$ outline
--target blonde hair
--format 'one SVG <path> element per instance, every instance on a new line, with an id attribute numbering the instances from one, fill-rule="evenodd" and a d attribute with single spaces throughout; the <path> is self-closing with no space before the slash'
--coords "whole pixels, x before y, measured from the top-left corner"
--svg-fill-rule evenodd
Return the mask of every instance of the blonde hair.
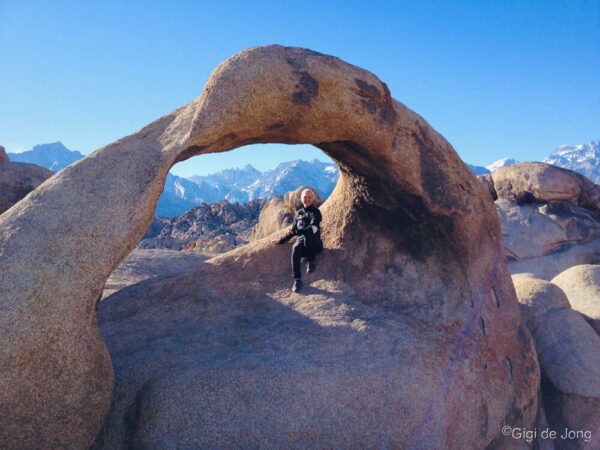
<path id="1" fill-rule="evenodd" d="M 314 199 L 314 192 L 310 189 L 307 188 L 307 189 L 302 190 L 300 196 L 301 201 L 305 196 L 306 194 L 311 193 Z"/>

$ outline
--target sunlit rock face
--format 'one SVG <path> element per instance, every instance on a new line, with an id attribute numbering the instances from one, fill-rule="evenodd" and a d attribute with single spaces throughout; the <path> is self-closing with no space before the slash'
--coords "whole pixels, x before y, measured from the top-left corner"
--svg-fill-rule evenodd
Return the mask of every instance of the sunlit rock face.
<path id="1" fill-rule="evenodd" d="M 271 46 L 245 50 L 216 67 L 199 98 L 66 168 L 0 218 L 0 389 L 0 442 L 23 447 L 71 446 L 108 448 L 134 446 L 196 447 L 205 446 L 325 446 L 461 448 L 503 446 L 502 425 L 531 426 L 536 416 L 539 369 L 531 337 L 523 323 L 503 252 L 500 224 L 491 198 L 448 143 L 419 116 L 392 98 L 386 85 L 371 73 L 333 57 L 298 48 Z M 304 294 L 290 294 L 289 246 L 273 246 L 268 239 L 259 240 L 176 275 L 152 279 L 123 289 L 98 304 L 106 280 L 148 229 L 170 166 L 189 157 L 263 142 L 314 144 L 335 160 L 341 170 L 338 185 L 322 207 L 324 249 L 315 272 L 305 277 Z"/>
<path id="2" fill-rule="evenodd" d="M 600 334 L 600 265 L 583 264 L 571 267 L 558 275 L 552 279 L 552 283 L 560 287 L 565 293 L 572 308 L 581 313 L 598 334 Z"/>
<path id="3" fill-rule="evenodd" d="M 540 363 L 542 376 L 541 389 L 545 414 L 552 430 L 560 431 L 561 435 L 569 436 L 564 430 L 573 430 L 573 437 L 557 439 L 557 448 L 597 448 L 600 443 L 600 439 L 597 433 L 600 429 L 600 343 L 600 337 L 580 313 L 571 308 L 567 295 L 555 283 L 524 276 L 515 276 L 514 283 L 525 321 L 533 336 Z M 564 284 L 570 277 L 561 275 L 560 280 Z"/>
<path id="4" fill-rule="evenodd" d="M 511 165 L 497 170 L 491 174 L 478 177 L 485 184 L 496 201 L 496 207 L 501 220 L 506 255 L 512 273 L 530 273 L 540 278 L 549 280 L 570 267 L 581 264 L 600 264 L 600 187 L 582 175 L 572 171 L 543 163 L 530 162 Z"/>

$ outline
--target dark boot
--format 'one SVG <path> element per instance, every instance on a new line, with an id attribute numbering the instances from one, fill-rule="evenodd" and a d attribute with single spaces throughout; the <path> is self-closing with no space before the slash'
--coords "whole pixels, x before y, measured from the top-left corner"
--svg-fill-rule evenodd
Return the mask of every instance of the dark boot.
<path id="1" fill-rule="evenodd" d="M 298 292 L 301 288 L 302 284 L 301 279 L 295 279 L 292 289 L 292 292 Z"/>

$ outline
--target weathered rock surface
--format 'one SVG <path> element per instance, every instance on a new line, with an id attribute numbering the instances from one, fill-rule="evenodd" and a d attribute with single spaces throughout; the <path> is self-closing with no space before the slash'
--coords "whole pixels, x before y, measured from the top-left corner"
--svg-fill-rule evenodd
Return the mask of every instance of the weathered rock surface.
<path id="1" fill-rule="evenodd" d="M 6 153 L 5 148 L 2 146 L 0 146 L 0 162 L 9 162 L 10 160 Z"/>
<path id="2" fill-rule="evenodd" d="M 483 176 L 491 176 L 498 197 L 520 203 L 535 201 L 540 202 L 567 202 L 579 205 L 591 210 L 600 211 L 600 187 L 584 176 L 576 172 L 544 163 L 536 162 L 525 162 L 503 167 L 488 175 Z"/>
<path id="3" fill-rule="evenodd" d="M 152 221 L 150 226 L 144 235 L 138 246 L 142 243 L 147 239 L 156 238 L 160 234 L 162 230 L 166 225 L 170 224 L 171 220 L 169 217 L 162 216 L 155 214 Z"/>
<path id="4" fill-rule="evenodd" d="M 257 199 L 244 204 L 231 203 L 226 200 L 210 204 L 205 203 L 186 212 L 182 215 L 168 219 L 159 217 L 154 218 L 151 226 L 138 246 L 140 248 L 161 248 L 179 250 L 194 250 L 212 256 L 231 250 L 237 246 L 248 243 L 253 227 L 258 221 L 259 214 L 266 201 L 261 199 Z"/>
<path id="5" fill-rule="evenodd" d="M 491 174 L 479 177 L 496 201 L 496 207 L 501 220 L 504 237 L 505 252 L 509 261 L 509 267 L 512 273 L 531 273 L 540 278 L 548 280 L 571 266 L 584 263 L 600 263 L 600 187 L 576 172 L 542 163 L 519 163 L 499 169 Z"/>
<path id="6" fill-rule="evenodd" d="M 301 186 L 293 191 L 288 192 L 283 196 L 276 196 L 272 199 L 268 201 L 261 211 L 257 224 L 253 226 L 250 242 L 256 241 L 272 234 L 292 224 L 295 211 L 302 206 L 300 195 L 304 189 L 309 188 L 314 192 L 314 205 L 319 208 L 324 202 L 323 197 L 318 190 L 310 186 Z"/>
<path id="7" fill-rule="evenodd" d="M 600 265 L 578 265 L 568 269 L 552 279 L 552 283 L 560 287 L 565 293 L 572 308 L 577 311 L 583 314 L 586 319 L 595 330 L 600 334 Z"/>
<path id="8" fill-rule="evenodd" d="M 500 224 L 490 197 L 449 144 L 419 116 L 391 97 L 387 86 L 371 73 L 329 56 L 298 48 L 271 46 L 242 51 L 216 68 L 199 98 L 66 168 L 0 217 L 0 418 L 1 446 L 41 447 L 60 446 L 86 447 L 95 438 L 112 401 L 106 424 L 95 445 L 104 449 L 142 444 L 163 447 L 315 445 L 322 446 L 465 448 L 503 447 L 507 439 L 500 434 L 503 425 L 531 426 L 536 418 L 539 369 L 531 337 L 523 323 L 502 249 Z M 318 271 L 307 278 L 307 298 L 289 292 L 289 246 L 272 246 L 264 239 L 214 258 L 194 270 L 166 279 L 151 279 L 124 289 L 100 303 L 101 325 L 114 361 L 116 383 L 113 397 L 111 361 L 96 324 L 96 308 L 107 278 L 148 230 L 169 168 L 185 158 L 259 142 L 308 143 L 317 146 L 337 162 L 341 179 L 322 208 L 324 249 Z"/>
<path id="9" fill-rule="evenodd" d="M 53 172 L 42 167 L 33 164 L 10 162 L 7 157 L 4 161 L 0 161 L 0 214 L 3 213 L 54 174 Z"/>
<path id="10" fill-rule="evenodd" d="M 165 249 L 143 249 L 135 248 L 109 277 L 104 287 L 102 298 L 105 298 L 114 293 L 128 286 L 141 282 L 150 278 L 171 276 L 186 270 L 197 267 L 204 262 L 207 258 L 201 254 Z"/>
<path id="11" fill-rule="evenodd" d="M 542 384 L 543 402 L 546 414 L 552 429 L 562 432 L 566 426 L 572 430 L 591 431 L 592 436 L 600 432 L 600 338 L 585 320 L 581 314 L 572 310 L 565 294 L 558 286 L 544 280 L 521 277 L 514 277 L 514 283 L 518 298 L 522 306 L 523 317 L 534 338 L 542 372 Z M 576 441 L 556 441 L 558 448 L 593 448 L 583 438 Z"/>

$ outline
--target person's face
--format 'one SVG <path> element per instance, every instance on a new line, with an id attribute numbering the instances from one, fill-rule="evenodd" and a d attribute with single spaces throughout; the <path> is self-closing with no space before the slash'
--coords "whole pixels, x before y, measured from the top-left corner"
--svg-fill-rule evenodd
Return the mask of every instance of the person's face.
<path id="1" fill-rule="evenodd" d="M 309 207 L 313 202 L 314 201 L 314 197 L 312 193 L 311 192 L 307 192 L 302 198 L 302 202 L 305 207 Z"/>

